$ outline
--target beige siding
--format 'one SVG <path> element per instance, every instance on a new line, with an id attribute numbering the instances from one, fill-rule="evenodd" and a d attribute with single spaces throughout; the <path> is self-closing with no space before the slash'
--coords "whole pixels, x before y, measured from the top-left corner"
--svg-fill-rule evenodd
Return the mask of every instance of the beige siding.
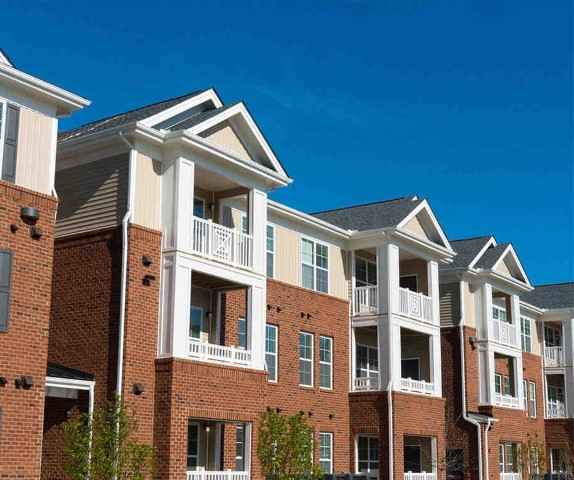
<path id="1" fill-rule="evenodd" d="M 134 223 L 157 230 L 161 230 L 161 167 L 160 163 L 145 155 L 138 153 L 136 160 L 135 174 Z"/>
<path id="2" fill-rule="evenodd" d="M 249 161 L 251 158 L 247 150 L 233 129 L 228 123 L 225 123 L 221 126 L 219 126 L 215 129 L 210 130 L 205 134 L 201 135 L 211 142 L 235 154 L 241 158 Z"/>
<path id="3" fill-rule="evenodd" d="M 513 276 L 509 269 L 504 260 L 499 263 L 495 269 L 496 272 L 502 275 L 512 278 Z"/>
<path id="4" fill-rule="evenodd" d="M 428 236 L 425 231 L 418 217 L 419 216 L 414 216 L 404 227 L 404 229 L 416 236 L 423 239 L 427 240 L 432 241 Z"/>
<path id="5" fill-rule="evenodd" d="M 105 228 L 119 225 L 126 211 L 129 170 L 129 154 L 122 154 L 117 156 L 58 171 L 56 175 L 56 187 L 60 200 L 56 229 L 56 235 L 60 236 Z"/>
<path id="6" fill-rule="evenodd" d="M 542 327 L 542 324 L 538 322 L 534 319 L 531 319 L 532 346 L 532 353 L 538 355 L 542 355 L 542 335 L 541 331 Z"/>
<path id="7" fill-rule="evenodd" d="M 299 285 L 299 265 L 300 261 L 299 252 L 299 235 L 295 232 L 276 225 L 276 274 L 275 279 L 297 286 Z"/>
<path id="8" fill-rule="evenodd" d="M 329 271 L 330 291 L 331 295 L 341 298 L 348 299 L 348 292 L 347 279 L 345 273 L 345 263 L 346 259 L 345 254 L 341 249 L 331 245 L 329 248 Z"/>
<path id="9" fill-rule="evenodd" d="M 464 325 L 470 327 L 475 328 L 477 327 L 476 318 L 476 299 L 477 293 L 470 290 L 470 285 L 466 282 L 462 282 L 463 293 L 464 311 Z"/>
<path id="10" fill-rule="evenodd" d="M 442 327 L 458 326 L 460 318 L 460 290 L 458 281 L 453 283 L 443 284 L 440 285 L 440 323 Z"/>
<path id="11" fill-rule="evenodd" d="M 55 120 L 45 115 L 22 107 L 20 112 L 16 170 L 16 184 L 46 194 L 50 194 L 52 186 L 52 177 L 51 165 L 55 151 L 52 146 L 55 141 L 56 128 L 54 124 Z"/>

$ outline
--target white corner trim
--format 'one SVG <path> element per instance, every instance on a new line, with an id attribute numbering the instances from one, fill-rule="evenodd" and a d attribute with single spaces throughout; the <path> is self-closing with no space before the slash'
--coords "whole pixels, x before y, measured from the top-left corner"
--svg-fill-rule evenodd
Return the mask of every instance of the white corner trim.
<path id="1" fill-rule="evenodd" d="M 214 89 L 210 88 L 210 89 L 193 96 L 182 101 L 173 106 L 144 119 L 139 122 L 146 127 L 151 127 L 189 109 L 208 101 L 212 101 L 215 107 L 218 108 L 222 106 L 222 103 Z"/>
<path id="2" fill-rule="evenodd" d="M 430 206 L 427 200 L 425 199 L 406 216 L 397 226 L 397 228 L 402 228 L 423 209 L 426 211 L 430 218 L 433 226 L 437 232 L 442 242 L 444 247 L 454 253 L 454 252 L 449 242 Z"/>
<path id="3" fill-rule="evenodd" d="M 273 166 L 280 175 L 287 177 L 287 174 L 273 152 L 270 146 L 252 118 L 244 104 L 241 102 L 187 130 L 188 133 L 197 135 L 206 130 L 237 115 L 239 115 L 249 128 L 262 148 L 265 154 L 271 162 Z"/>

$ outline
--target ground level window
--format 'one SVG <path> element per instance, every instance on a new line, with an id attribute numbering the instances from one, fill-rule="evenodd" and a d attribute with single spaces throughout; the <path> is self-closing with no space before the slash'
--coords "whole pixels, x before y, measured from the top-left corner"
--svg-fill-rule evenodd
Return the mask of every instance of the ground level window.
<path id="1" fill-rule="evenodd" d="M 197 469 L 199 462 L 199 423 L 189 422 L 188 425 L 187 460 L 187 470 L 193 470 Z"/>
<path id="2" fill-rule="evenodd" d="M 236 426 L 236 450 L 235 471 L 245 471 L 245 425 L 240 424 Z"/>
<path id="3" fill-rule="evenodd" d="M 361 436 L 358 437 L 357 444 L 357 460 L 358 458 L 357 467 L 358 473 L 378 473 L 379 467 L 379 443 L 377 437 L 367 436 Z"/>
<path id="4" fill-rule="evenodd" d="M 321 432 L 319 435 L 319 460 L 322 471 L 327 474 L 331 474 L 333 471 L 333 460 L 332 456 L 333 450 L 333 433 Z"/>
<path id="5" fill-rule="evenodd" d="M 518 444 L 514 443 L 499 443 L 499 473 L 518 473 Z"/>
<path id="6" fill-rule="evenodd" d="M 404 445 L 404 471 L 406 472 L 421 473 L 422 469 L 421 447 L 418 445 Z"/>

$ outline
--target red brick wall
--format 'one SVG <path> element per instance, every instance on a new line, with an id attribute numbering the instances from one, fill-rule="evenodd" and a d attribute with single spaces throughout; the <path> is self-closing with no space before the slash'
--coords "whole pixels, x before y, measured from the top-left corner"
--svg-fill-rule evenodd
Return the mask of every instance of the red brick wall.
<path id="1" fill-rule="evenodd" d="M 546 445 L 548 449 L 555 448 L 568 448 L 572 449 L 572 453 L 574 456 L 574 419 L 550 419 L 545 421 L 545 431 Z"/>
<path id="2" fill-rule="evenodd" d="M 12 250 L 13 258 L 11 280 L 10 309 L 8 330 L 0 333 L 0 375 L 7 379 L 7 384 L 0 387 L 0 478 L 25 480 L 39 478 L 40 472 L 42 441 L 42 425 L 44 405 L 44 391 L 47 355 L 53 257 L 53 231 L 57 203 L 55 199 L 0 181 L 0 249 Z M 43 231 L 41 239 L 31 239 L 30 228 L 20 218 L 20 208 L 32 206 L 39 210 L 40 218 L 36 225 Z M 15 388 L 15 378 L 28 374 L 33 378 L 34 386 L 28 390 Z M 19 228 L 14 234 L 10 229 L 12 223 Z"/>

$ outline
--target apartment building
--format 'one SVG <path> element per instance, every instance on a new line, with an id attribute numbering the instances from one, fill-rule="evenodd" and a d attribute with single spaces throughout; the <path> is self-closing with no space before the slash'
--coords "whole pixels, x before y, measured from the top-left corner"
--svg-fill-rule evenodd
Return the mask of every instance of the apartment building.
<path id="1" fill-rule="evenodd" d="M 0 51 L 0 216 L 2 226 L 0 237 L 0 478 L 39 478 L 41 465 L 42 423 L 45 397 L 47 353 L 51 294 L 54 229 L 57 201 L 54 189 L 58 119 L 88 105 L 88 101 L 18 69 L 4 52 Z"/>

